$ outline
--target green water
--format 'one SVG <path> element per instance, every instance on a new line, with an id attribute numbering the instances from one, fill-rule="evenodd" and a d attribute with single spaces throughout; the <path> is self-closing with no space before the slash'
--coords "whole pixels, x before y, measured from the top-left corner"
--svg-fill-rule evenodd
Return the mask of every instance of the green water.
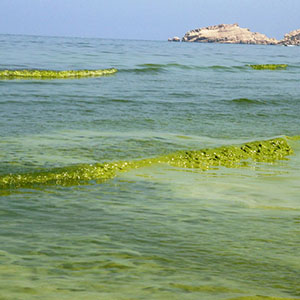
<path id="1" fill-rule="evenodd" d="M 110 77 L 49 80 L 0 80 L 0 299 L 224 299 L 249 300 L 300 299 L 300 205 L 299 201 L 300 153 L 299 128 L 300 96 L 298 91 L 300 62 L 296 59 L 299 49 L 295 47 L 232 45 L 176 44 L 161 42 L 7 36 L 1 35 L 0 69 L 72 70 L 117 68 L 118 72 Z M 256 64 L 288 64 L 287 68 L 278 70 L 255 70 L 248 66 Z M 109 176 L 99 176 L 90 168 L 106 166 Z M 111 170 L 112 166 L 125 163 L 130 166 Z M 269 140 L 282 142 L 280 147 L 272 144 Z M 48 179 L 51 174 L 64 177 Z M 248 152 L 240 150 L 250 144 Z M 5 185 L 2 178 L 11 178 Z M 33 178 L 47 178 L 41 181 Z"/>

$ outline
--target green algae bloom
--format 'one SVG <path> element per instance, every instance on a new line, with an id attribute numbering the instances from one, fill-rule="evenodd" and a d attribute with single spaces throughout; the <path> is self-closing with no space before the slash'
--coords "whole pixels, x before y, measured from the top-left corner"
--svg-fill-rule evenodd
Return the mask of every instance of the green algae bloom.
<path id="1" fill-rule="evenodd" d="M 10 188 L 33 187 L 37 185 L 61 185 L 66 186 L 86 183 L 91 181 L 95 181 L 99 183 L 115 177 L 118 173 L 149 166 L 153 164 L 167 164 L 171 166 L 182 168 L 196 168 L 204 171 L 214 167 L 223 166 L 231 168 L 242 167 L 248 164 L 250 160 L 260 162 L 272 162 L 284 159 L 293 152 L 285 138 L 275 138 L 275 139 L 264 141 L 250 142 L 240 146 L 225 146 L 213 149 L 206 149 L 194 151 L 179 151 L 169 155 L 133 161 L 123 161 L 106 163 L 88 164 L 83 164 L 66 167 L 21 174 L 5 174 L 0 176 L 0 188 L 5 189 Z"/>
<path id="2" fill-rule="evenodd" d="M 168 163 L 177 167 L 190 168 L 200 168 L 204 170 L 214 166 L 237 167 L 244 166 L 250 160 L 260 162 L 273 162 L 277 160 L 285 159 L 286 156 L 292 154 L 292 150 L 285 139 L 280 138 L 264 141 L 250 142 L 240 146 L 226 146 L 213 149 L 207 149 L 195 151 L 186 151 L 178 152 L 174 155 L 168 155 Z"/>
<path id="3" fill-rule="evenodd" d="M 257 70 L 280 70 L 285 69 L 287 68 L 287 64 L 261 64 L 257 65 L 250 65 L 251 68 Z"/>
<path id="4" fill-rule="evenodd" d="M 186 292 L 199 292 L 218 293 L 242 293 L 242 290 L 224 287 L 220 286 L 204 285 L 191 285 L 176 283 L 174 283 L 170 285 L 175 288 L 180 289 Z"/>
<path id="5" fill-rule="evenodd" d="M 117 69 L 113 68 L 108 69 L 90 70 L 67 70 L 63 71 L 49 70 L 31 70 L 27 69 L 23 70 L 0 70 L 0 79 L 68 79 L 88 77 L 97 77 L 111 75 L 117 72 Z"/>
<path id="6" fill-rule="evenodd" d="M 296 300 L 300 298 L 287 298 L 277 297 L 261 296 L 257 295 L 259 296 L 246 296 L 235 298 L 231 298 L 227 300 Z"/>

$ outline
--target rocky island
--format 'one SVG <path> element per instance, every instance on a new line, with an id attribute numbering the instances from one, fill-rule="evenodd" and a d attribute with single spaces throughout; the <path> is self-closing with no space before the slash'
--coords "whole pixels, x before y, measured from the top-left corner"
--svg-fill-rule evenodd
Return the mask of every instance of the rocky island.
<path id="1" fill-rule="evenodd" d="M 280 41 L 274 38 L 270 38 L 263 34 L 256 32 L 252 32 L 247 28 L 242 28 L 236 23 L 234 24 L 223 24 L 205 27 L 200 28 L 188 31 L 181 40 L 184 42 L 216 43 L 237 44 L 247 44 L 270 45 L 300 45 L 300 29 L 291 32 L 285 35 L 284 39 L 280 40 Z M 173 38 L 169 39 L 169 41 L 177 41 L 179 40 L 178 36 Z"/>
<path id="2" fill-rule="evenodd" d="M 285 34 L 284 39 L 283 39 L 278 43 L 280 44 L 288 46 L 291 45 L 295 45 L 300 46 L 300 29 L 296 30 L 295 30 L 287 34 Z"/>
<path id="3" fill-rule="evenodd" d="M 173 38 L 169 38 L 168 41 L 179 42 L 180 42 L 181 39 L 179 37 L 175 36 Z"/>

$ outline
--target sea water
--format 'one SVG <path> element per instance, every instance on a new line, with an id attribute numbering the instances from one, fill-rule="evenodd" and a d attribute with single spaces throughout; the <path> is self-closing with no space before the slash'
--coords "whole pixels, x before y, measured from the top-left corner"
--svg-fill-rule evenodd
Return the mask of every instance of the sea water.
<path id="1" fill-rule="evenodd" d="M 32 182 L 25 185 L 2 185 L 0 192 L 0 299 L 25 299 L 256 299 L 300 299 L 300 143 L 297 137 L 300 133 L 300 70 L 299 47 L 186 43 L 170 43 L 162 41 L 145 41 L 0 35 L 0 69 L 17 70 L 21 69 L 68 70 L 116 68 L 118 72 L 111 76 L 74 79 L 58 79 L 0 80 L 0 178 L 20 178 L 26 174 L 47 174 L 59 169 L 62 175 L 82 165 L 113 164 L 121 161 L 130 163 L 162 157 L 178 152 L 225 147 L 279 138 L 286 139 L 293 153 L 276 160 L 252 160 L 236 165 L 214 165 L 206 169 L 160 163 L 146 164 L 101 180 L 97 178 L 72 182 L 55 181 L 38 184 Z M 288 64 L 287 68 L 278 70 L 253 70 L 250 64 Z"/>

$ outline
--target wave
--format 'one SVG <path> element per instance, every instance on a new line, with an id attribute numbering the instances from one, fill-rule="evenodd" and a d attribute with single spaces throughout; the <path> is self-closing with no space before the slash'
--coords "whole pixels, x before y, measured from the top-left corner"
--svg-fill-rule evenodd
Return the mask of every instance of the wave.
<path id="1" fill-rule="evenodd" d="M 144 67 L 148 67 L 152 68 L 150 67 L 166 68 L 170 67 L 183 69 L 191 69 L 195 68 L 193 66 L 185 65 L 177 63 L 173 63 L 159 64 L 155 64 L 148 63 L 144 64 L 140 64 L 137 66 L 141 67 L 146 68 Z"/>
<path id="2" fill-rule="evenodd" d="M 138 64 L 135 68 L 121 69 L 118 71 L 127 73 L 148 74 L 159 74 L 175 68 L 185 70 L 209 70 L 233 72 L 252 69 L 257 70 L 277 70 L 286 69 L 288 65 L 282 64 L 248 65 L 233 66 L 217 65 L 206 66 L 192 65 L 187 65 L 175 63 L 158 64 L 152 63 L 146 63 L 144 64 Z M 117 72 L 118 70 L 114 68 L 109 69 L 89 70 L 66 70 L 62 71 L 52 70 L 26 69 L 0 69 L 0 80 L 7 79 L 67 79 L 89 77 L 95 77 L 111 75 Z M 298 68 L 298 66 L 289 66 L 289 68 Z"/>
<path id="3" fill-rule="evenodd" d="M 232 99 L 231 101 L 232 103 L 241 104 L 264 104 L 264 102 L 259 100 L 252 99 L 246 98 L 239 98 L 235 99 Z"/>
<path id="4" fill-rule="evenodd" d="M 222 70 L 228 71 L 239 70 L 243 70 L 247 69 L 246 66 L 228 66 L 218 65 L 215 65 L 206 67 L 207 69 Z"/>
<path id="5" fill-rule="evenodd" d="M 271 140 L 250 142 L 240 146 L 225 146 L 217 148 L 197 150 L 195 151 L 180 151 L 167 155 L 133 161 L 121 161 L 105 163 L 87 164 L 83 164 L 45 170 L 30 173 L 10 174 L 5 174 L 0 176 L 0 188 L 4 189 L 28 187 L 34 187 L 38 185 L 60 185 L 64 186 L 75 185 L 96 181 L 98 183 L 114 178 L 118 173 L 127 171 L 138 168 L 145 167 L 155 164 L 167 164 L 171 166 L 182 168 L 196 168 L 204 171 L 214 167 L 222 166 L 229 167 L 243 167 L 248 164 L 247 160 L 263 162 L 272 162 L 276 160 L 286 159 L 286 156 L 290 155 L 294 152 L 288 143 L 286 138 L 276 138 Z"/>
<path id="6" fill-rule="evenodd" d="M 88 70 L 67 70 L 63 71 L 51 70 L 34 70 L 29 69 L 17 70 L 0 70 L 0 79 L 67 79 L 74 78 L 91 77 L 95 77 L 111 75 L 117 72 L 117 69 L 113 68 L 108 69 Z"/>
<path id="7" fill-rule="evenodd" d="M 156 74 L 166 72 L 172 69 L 191 70 L 199 70 L 203 71 L 207 70 L 224 71 L 233 72 L 243 70 L 248 70 L 250 66 L 244 65 L 246 66 L 231 66 L 217 65 L 207 66 L 191 65 L 187 65 L 175 63 L 158 64 L 150 63 L 144 63 L 146 64 L 142 64 L 136 65 L 136 68 L 125 69 L 121 69 L 119 70 L 120 72 L 131 73 L 138 73 L 136 74 L 145 73 Z"/>
<path id="8" fill-rule="evenodd" d="M 163 64 L 153 63 L 147 63 L 143 64 L 139 64 L 135 67 L 137 68 L 123 69 L 118 70 L 121 72 L 142 73 L 158 74 L 159 73 L 166 72 L 173 69 L 190 70 L 198 70 L 203 71 L 207 70 L 229 72 L 236 72 L 254 70 L 285 70 L 288 66 L 289 70 L 296 69 L 300 68 L 300 67 L 296 65 L 276 64 L 261 64 L 253 65 L 255 64 L 235 65 L 212 65 L 208 66 L 194 65 L 189 65 L 174 63 L 167 63 Z"/>
<path id="9" fill-rule="evenodd" d="M 156 74 L 161 73 L 166 71 L 164 67 L 156 65 L 152 65 L 154 66 L 147 66 L 135 68 L 129 69 L 121 69 L 118 71 L 122 72 L 127 73 L 146 74 L 144 73 L 151 74 Z"/>
<path id="10" fill-rule="evenodd" d="M 242 69 L 246 69 L 249 67 L 245 66 L 235 66 L 215 65 L 207 66 L 191 65 L 187 65 L 175 63 L 158 64 L 154 64 L 148 63 L 146 64 L 141 64 L 137 65 L 138 67 L 147 68 L 176 68 L 190 70 L 196 69 L 203 70 L 212 69 L 219 70 L 217 69 L 223 70 Z"/>

